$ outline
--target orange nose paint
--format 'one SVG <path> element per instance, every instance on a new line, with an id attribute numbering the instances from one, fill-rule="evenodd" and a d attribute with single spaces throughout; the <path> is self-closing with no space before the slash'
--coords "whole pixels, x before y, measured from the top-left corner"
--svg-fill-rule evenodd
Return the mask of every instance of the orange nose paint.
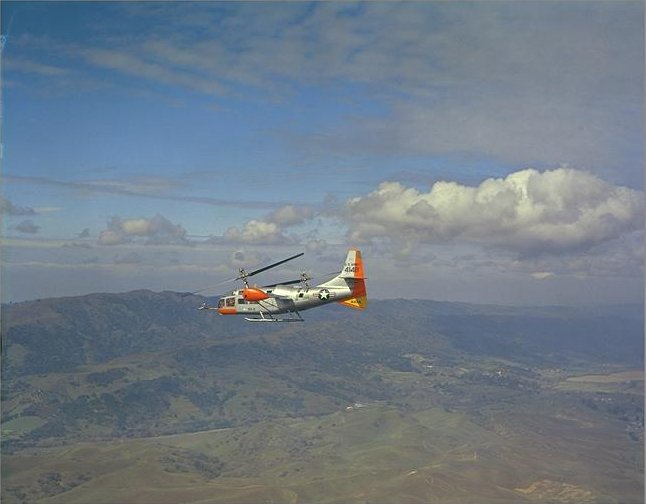
<path id="1" fill-rule="evenodd" d="M 261 301 L 269 298 L 269 296 L 266 292 L 259 288 L 245 288 L 243 291 L 243 298 L 247 301 Z"/>

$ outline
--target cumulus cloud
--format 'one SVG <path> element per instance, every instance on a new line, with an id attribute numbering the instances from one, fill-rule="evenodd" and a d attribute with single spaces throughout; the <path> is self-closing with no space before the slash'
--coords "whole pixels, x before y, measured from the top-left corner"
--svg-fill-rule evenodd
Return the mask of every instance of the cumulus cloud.
<path id="1" fill-rule="evenodd" d="M 225 239 L 235 242 L 249 244 L 278 244 L 286 242 L 288 239 L 281 231 L 279 227 L 276 223 L 253 219 L 247 222 L 242 228 L 232 227 L 227 230 L 224 235 Z"/>
<path id="2" fill-rule="evenodd" d="M 300 238 L 294 235 L 289 236 L 285 234 L 285 228 L 302 224 L 315 217 L 315 213 L 312 208 L 305 206 L 286 205 L 275 210 L 265 217 L 261 219 L 253 219 L 249 221 L 242 227 L 231 227 L 225 232 L 224 236 L 225 240 L 236 243 L 247 244 L 257 244 L 270 245 L 287 244 L 299 242 Z"/>
<path id="3" fill-rule="evenodd" d="M 288 226 L 297 225 L 313 218 L 314 212 L 310 207 L 302 206 L 287 205 L 273 211 L 268 217 L 267 220 L 280 226 Z"/>
<path id="4" fill-rule="evenodd" d="M 396 182 L 385 182 L 368 195 L 351 199 L 346 204 L 345 215 L 349 228 L 349 238 L 353 243 L 387 239 L 399 250 L 410 248 L 412 244 L 419 242 L 437 243 L 462 242 L 509 250 L 521 256 L 538 256 L 544 254 L 557 254 L 589 249 L 644 227 L 644 198 L 642 192 L 610 184 L 587 172 L 568 168 L 559 168 L 542 172 L 532 169 L 526 169 L 511 174 L 504 178 L 487 179 L 475 188 L 452 182 L 436 182 L 426 194 Z"/>
<path id="5" fill-rule="evenodd" d="M 106 229 L 101 232 L 98 240 L 99 244 L 111 246 L 112 245 L 117 245 L 128 242 L 128 240 L 125 235 L 116 231 L 110 229 Z"/>
<path id="6" fill-rule="evenodd" d="M 186 237 L 187 233 L 185 229 L 179 224 L 174 224 L 164 217 L 158 214 L 151 218 L 132 218 L 126 219 L 116 216 L 112 217 L 108 224 L 107 229 L 101 231 L 98 241 L 100 245 L 117 245 L 130 242 L 137 239 L 145 239 L 146 244 L 179 244 L 186 245 L 190 243 Z"/>

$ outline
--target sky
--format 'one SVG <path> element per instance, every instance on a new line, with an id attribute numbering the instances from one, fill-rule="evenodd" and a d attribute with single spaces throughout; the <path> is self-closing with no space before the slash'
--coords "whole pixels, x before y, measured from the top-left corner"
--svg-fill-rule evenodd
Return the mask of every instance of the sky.
<path id="1" fill-rule="evenodd" d="M 196 291 L 236 276 L 238 267 L 255 268 L 304 251 L 306 255 L 258 278 L 267 283 L 295 278 L 303 271 L 318 278 L 339 270 L 350 246 L 362 249 L 370 298 L 415 298 L 514 305 L 644 303 L 644 6 L 642 1 L 578 1 L 364 2 L 2 2 L 2 278 L 2 302 L 139 289 Z M 208 294 L 219 295 L 224 288 L 214 286 Z"/>

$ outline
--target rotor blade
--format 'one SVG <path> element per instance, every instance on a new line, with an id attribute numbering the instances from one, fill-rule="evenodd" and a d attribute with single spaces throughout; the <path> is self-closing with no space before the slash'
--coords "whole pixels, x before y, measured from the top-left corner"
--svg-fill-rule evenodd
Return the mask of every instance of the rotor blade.
<path id="1" fill-rule="evenodd" d="M 272 287 L 275 287 L 279 285 L 283 286 L 284 285 L 291 285 L 295 284 L 300 283 L 302 282 L 302 278 L 299 278 L 299 279 L 287 281 L 285 282 L 278 282 L 273 284 L 261 286 L 260 288 L 264 289 Z"/>
<path id="2" fill-rule="evenodd" d="M 286 262 L 290 261 L 305 254 L 302 251 L 301 253 L 280 261 L 253 271 L 240 276 L 235 279 L 238 280 L 250 277 L 280 265 Z"/>
<path id="3" fill-rule="evenodd" d="M 327 277 L 334 275 L 338 275 L 341 271 L 337 271 L 328 273 L 314 276 L 310 276 L 306 274 L 298 279 L 282 282 L 278 282 L 273 284 L 262 286 L 263 289 L 271 287 L 275 287 L 279 285 L 283 286 L 284 285 L 291 285 Z"/>
<path id="4" fill-rule="evenodd" d="M 192 292 L 184 293 L 185 297 L 187 295 L 195 295 L 215 288 L 225 284 L 233 282 L 238 280 L 238 278 L 232 278 L 234 279 L 229 279 L 210 286 L 197 290 Z"/>

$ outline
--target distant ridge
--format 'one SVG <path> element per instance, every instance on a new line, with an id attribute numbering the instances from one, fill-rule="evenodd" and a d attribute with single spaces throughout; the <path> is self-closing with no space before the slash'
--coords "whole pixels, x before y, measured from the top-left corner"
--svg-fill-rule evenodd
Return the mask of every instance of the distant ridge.
<path id="1" fill-rule="evenodd" d="M 331 306 L 309 311 L 306 323 L 259 325 L 196 310 L 205 298 L 177 293 L 140 290 L 119 294 L 94 294 L 11 304 L 2 306 L 2 407 L 3 503 L 42 502 L 62 503 L 113 502 L 116 487 L 121 501 L 136 504 L 155 502 L 162 491 L 178 502 L 294 502 L 365 502 L 355 497 L 369 488 L 374 502 L 430 501 L 510 503 L 557 498 L 562 502 L 637 502 L 643 499 L 643 308 L 506 307 L 420 300 L 375 300 L 364 313 Z M 618 487 L 615 474 L 623 475 Z"/>
<path id="2" fill-rule="evenodd" d="M 53 298 L 2 305 L 2 340 L 5 351 L 18 343 L 26 352 L 19 365 L 11 360 L 4 362 L 3 375 L 69 370 L 76 366 L 104 361 L 134 352 L 164 350 L 207 339 L 211 342 L 252 334 L 290 333 L 288 328 L 263 327 L 262 332 L 242 322 L 195 310 L 206 298 L 167 291 L 136 290 L 124 293 L 99 293 L 70 297 Z M 517 357 L 531 358 L 535 351 L 541 359 L 544 353 L 561 352 L 579 353 L 593 359 L 622 361 L 636 365 L 643 365 L 643 306 L 625 305 L 598 307 L 572 307 L 554 306 L 520 307 L 412 299 L 376 300 L 365 313 L 358 314 L 330 306 L 308 312 L 305 331 L 341 320 L 353 330 L 382 332 L 389 327 L 398 332 L 408 331 L 409 335 L 440 334 L 459 350 L 496 355 L 510 351 Z"/>

